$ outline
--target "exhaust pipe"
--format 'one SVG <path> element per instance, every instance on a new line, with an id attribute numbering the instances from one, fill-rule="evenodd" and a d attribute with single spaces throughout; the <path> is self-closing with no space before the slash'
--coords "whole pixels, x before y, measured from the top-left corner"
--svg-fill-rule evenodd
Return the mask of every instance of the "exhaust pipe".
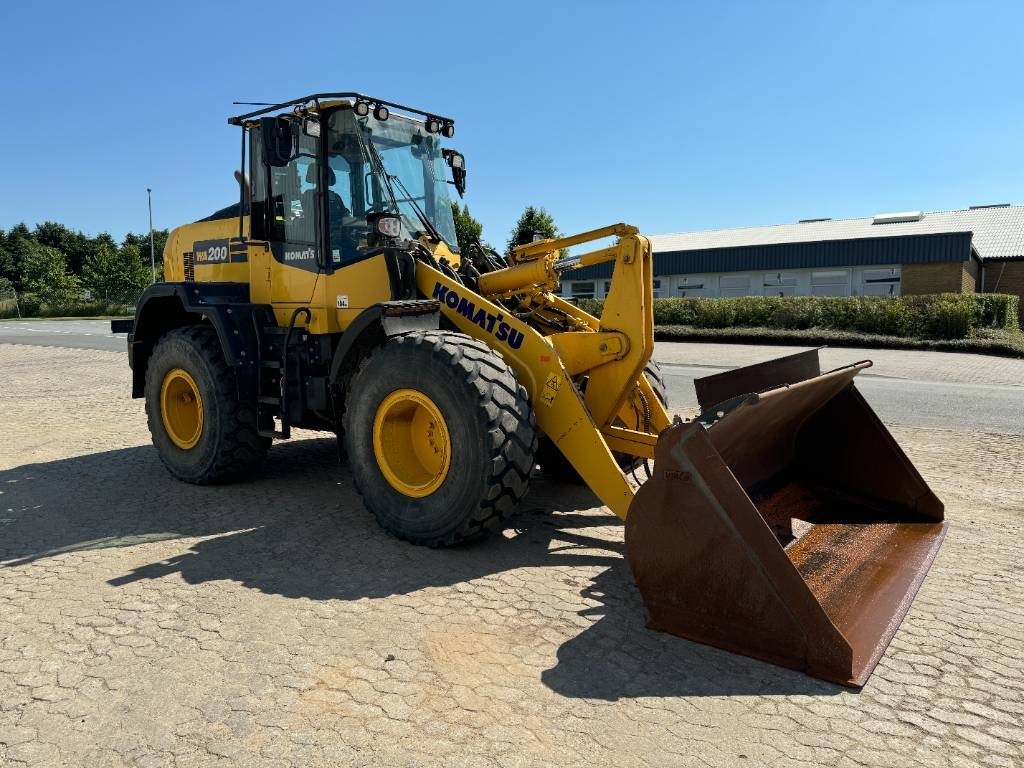
<path id="1" fill-rule="evenodd" d="M 650 616 L 649 627 L 797 670 L 847 686 L 863 686 L 896 632 L 937 553 L 946 530 L 943 506 L 855 387 L 853 378 L 872 363 L 865 361 L 821 374 L 817 350 L 701 379 L 695 383 L 704 413 L 692 422 L 675 424 L 658 436 L 653 477 L 638 490 L 626 520 L 626 555 Z"/>

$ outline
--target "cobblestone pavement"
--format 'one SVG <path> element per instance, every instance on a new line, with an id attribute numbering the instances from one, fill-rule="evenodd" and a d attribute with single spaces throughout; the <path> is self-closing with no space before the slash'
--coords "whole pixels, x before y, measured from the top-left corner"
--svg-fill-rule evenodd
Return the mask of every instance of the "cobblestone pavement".
<path id="1" fill-rule="evenodd" d="M 643 628 L 645 615 L 622 557 L 622 527 L 583 490 L 540 482 L 501 537 L 446 552 L 411 547 L 385 535 L 362 508 L 331 441 L 310 433 L 274 447 L 264 475 L 241 485 L 200 489 L 170 480 L 149 445 L 140 402 L 129 400 L 123 353 L 0 345 L 0 406 L 5 430 L 0 456 L 0 766 L 543 766 L 550 765 L 751 766 L 1012 766 L 1024 763 L 1024 587 L 1021 583 L 1024 437 L 915 429 L 894 432 L 946 504 L 952 526 L 942 551 L 901 629 L 867 686 L 859 693 Z"/>

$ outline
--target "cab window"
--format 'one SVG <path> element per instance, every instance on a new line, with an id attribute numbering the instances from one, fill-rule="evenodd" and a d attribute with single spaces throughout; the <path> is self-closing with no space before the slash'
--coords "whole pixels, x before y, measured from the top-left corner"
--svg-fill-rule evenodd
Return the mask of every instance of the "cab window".
<path id="1" fill-rule="evenodd" d="M 253 219 L 265 221 L 268 231 L 264 234 L 267 240 L 315 246 L 317 241 L 317 229 L 316 194 L 318 186 L 316 155 L 317 149 L 317 139 L 296 130 L 297 140 L 296 156 L 284 167 L 267 167 L 261 159 L 261 135 L 255 129 L 252 133 Z M 267 195 L 269 173 L 269 199 Z"/>

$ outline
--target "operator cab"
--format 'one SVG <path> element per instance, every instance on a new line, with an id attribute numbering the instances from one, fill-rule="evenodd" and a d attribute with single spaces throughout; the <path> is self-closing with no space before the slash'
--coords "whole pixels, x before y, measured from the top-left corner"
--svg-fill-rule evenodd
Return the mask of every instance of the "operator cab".
<path id="1" fill-rule="evenodd" d="M 440 138 L 454 135 L 453 121 L 423 113 L 423 121 L 389 111 L 388 104 L 355 94 L 324 94 L 230 119 L 250 133 L 251 239 L 269 241 L 276 260 L 309 271 L 330 271 L 373 255 L 381 244 L 405 241 L 443 244 L 454 255 L 458 250 L 448 185 L 454 185 L 461 196 L 465 189 L 465 164 L 462 154 L 441 147 Z M 276 116 L 252 118 L 287 107 L 293 110 Z M 355 98 L 326 101 L 342 95 Z"/>

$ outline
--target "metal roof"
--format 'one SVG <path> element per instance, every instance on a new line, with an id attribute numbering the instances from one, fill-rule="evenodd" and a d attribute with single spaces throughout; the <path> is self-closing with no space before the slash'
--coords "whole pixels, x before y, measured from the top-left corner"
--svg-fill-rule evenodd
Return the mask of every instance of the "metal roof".
<path id="1" fill-rule="evenodd" d="M 973 253 L 983 260 L 1024 260 L 1024 206 L 1018 205 L 976 206 L 956 211 L 880 213 L 870 217 L 843 220 L 811 219 L 791 224 L 678 233 L 650 236 L 654 253 L 654 276 L 716 272 L 917 263 L 941 261 L 967 261 Z M 570 280 L 609 278 L 613 265 L 604 264 L 566 272 L 564 278 Z"/>
<path id="2" fill-rule="evenodd" d="M 1024 256 L 1024 205 L 1006 205 L 947 211 L 923 212 L 919 220 L 876 224 L 872 221 L 879 217 L 898 215 L 881 213 L 871 217 L 834 220 L 818 220 L 801 223 L 677 233 L 650 236 L 655 254 L 673 252 L 740 247 L 744 246 L 859 239 L 959 232 L 972 232 L 975 251 L 982 260 Z"/>
<path id="3" fill-rule="evenodd" d="M 776 243 L 655 253 L 653 276 L 691 274 L 779 270 L 921 263 L 949 261 L 965 261 L 971 258 L 972 232 L 946 233 L 788 243 Z M 611 262 L 564 272 L 564 280 L 606 279 L 611 277 L 614 266 Z"/>

